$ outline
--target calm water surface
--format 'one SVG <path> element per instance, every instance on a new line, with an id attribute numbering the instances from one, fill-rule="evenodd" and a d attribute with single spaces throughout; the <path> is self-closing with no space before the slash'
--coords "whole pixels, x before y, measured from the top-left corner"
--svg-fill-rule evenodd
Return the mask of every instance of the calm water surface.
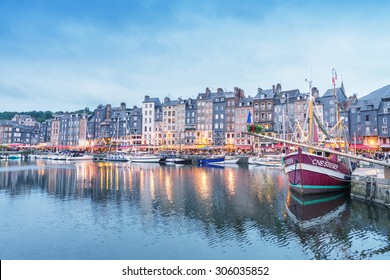
<path id="1" fill-rule="evenodd" d="M 248 166 L 218 168 L 190 166 L 161 166 L 157 164 L 107 163 L 84 162 L 74 163 L 39 161 L 33 162 L 0 161 L 0 259 L 207 259 L 390 259 L 390 209 L 375 207 L 339 194 L 325 197 L 302 198 L 288 191 L 286 178 L 282 170 Z"/>

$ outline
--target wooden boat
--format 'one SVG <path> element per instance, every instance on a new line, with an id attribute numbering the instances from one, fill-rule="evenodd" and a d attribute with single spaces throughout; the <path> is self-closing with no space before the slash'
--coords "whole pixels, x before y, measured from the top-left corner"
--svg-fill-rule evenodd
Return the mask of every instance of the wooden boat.
<path id="1" fill-rule="evenodd" d="M 292 190 L 302 194 L 311 194 L 331 192 L 346 190 L 350 189 L 351 174 L 351 170 L 347 165 L 340 161 L 338 159 L 337 155 L 331 155 L 327 157 L 313 153 L 303 151 L 302 148 L 298 148 L 298 151 L 293 153 L 287 154 L 284 159 L 285 168 L 284 168 L 289 180 L 290 186 Z"/>
<path id="2" fill-rule="evenodd" d="M 341 123 L 337 114 L 334 137 L 327 131 L 313 111 L 314 98 L 311 94 L 308 99 L 309 105 L 308 124 L 308 136 L 307 143 L 300 143 L 261 135 L 263 138 L 299 147 L 296 152 L 285 151 L 284 164 L 284 170 L 288 177 L 290 185 L 290 189 L 301 194 L 315 194 L 341 191 L 350 189 L 350 185 L 352 168 L 348 157 L 343 157 L 344 163 L 339 156 L 338 148 L 344 147 L 344 155 L 348 155 L 348 146 L 345 140 L 339 135 L 343 135 L 341 128 Z M 316 123 L 328 139 L 328 143 L 334 143 L 326 149 L 315 147 L 315 143 L 321 144 L 315 136 L 318 136 L 317 131 Z M 336 108 L 338 114 L 337 100 L 335 100 Z M 309 93 L 311 93 L 311 81 Z"/>

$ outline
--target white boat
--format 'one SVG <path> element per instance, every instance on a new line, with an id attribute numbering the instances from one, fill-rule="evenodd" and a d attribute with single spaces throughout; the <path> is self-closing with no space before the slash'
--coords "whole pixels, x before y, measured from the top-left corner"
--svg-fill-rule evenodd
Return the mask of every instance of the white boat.
<path id="1" fill-rule="evenodd" d="M 140 154 L 136 154 L 134 155 L 130 155 L 128 158 L 128 159 L 130 162 L 139 163 L 158 163 L 161 161 L 161 157 L 158 155 Z"/>
<path id="2" fill-rule="evenodd" d="M 239 158 L 235 156 L 225 156 L 223 161 L 215 162 L 212 163 L 215 164 L 224 165 L 229 164 L 237 164 L 239 160 Z"/>
<path id="3" fill-rule="evenodd" d="M 227 165 L 232 164 L 230 165 L 237 164 L 239 160 L 239 158 L 235 156 L 215 156 L 217 157 L 221 157 L 224 159 L 217 161 L 209 162 L 209 164 L 222 165 Z"/>
<path id="4" fill-rule="evenodd" d="M 123 154 L 107 154 L 104 158 L 105 161 L 109 161 L 126 162 L 130 160 Z"/>
<path id="5" fill-rule="evenodd" d="M 224 164 L 237 164 L 239 160 L 239 158 L 235 156 L 225 156 Z"/>
<path id="6" fill-rule="evenodd" d="M 75 153 L 66 157 L 66 160 L 71 161 L 88 160 L 92 160 L 94 156 L 86 154 Z"/>
<path id="7" fill-rule="evenodd" d="M 248 158 L 248 164 L 258 165 L 257 164 L 257 160 L 258 162 L 259 158 L 258 156 L 252 156 Z"/>
<path id="8" fill-rule="evenodd" d="M 59 156 L 55 159 L 60 160 L 66 160 L 67 156 L 68 155 L 63 154 L 59 154 L 61 155 L 57 155 Z"/>
<path id="9" fill-rule="evenodd" d="M 282 159 L 281 155 L 267 155 L 263 157 L 253 157 L 249 158 L 248 162 L 251 164 L 260 165 L 260 166 L 277 167 L 282 167 Z"/>

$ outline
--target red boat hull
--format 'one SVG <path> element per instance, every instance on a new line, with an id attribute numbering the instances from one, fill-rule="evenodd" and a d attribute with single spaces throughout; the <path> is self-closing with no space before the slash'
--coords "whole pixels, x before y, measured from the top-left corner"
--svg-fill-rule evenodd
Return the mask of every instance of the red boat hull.
<path id="1" fill-rule="evenodd" d="M 314 194 L 348 190 L 350 188 L 351 172 L 349 168 L 343 163 L 326 157 L 304 152 L 299 147 L 298 152 L 289 154 L 284 158 L 285 166 L 284 168 L 289 180 L 290 185 L 290 189 L 301 194 Z"/>

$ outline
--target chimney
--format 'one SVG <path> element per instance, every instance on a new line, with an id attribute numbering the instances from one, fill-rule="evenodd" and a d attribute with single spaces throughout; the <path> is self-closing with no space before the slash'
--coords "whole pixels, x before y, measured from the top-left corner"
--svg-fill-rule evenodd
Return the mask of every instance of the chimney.
<path id="1" fill-rule="evenodd" d="M 263 89 L 259 87 L 258 90 L 258 94 L 260 94 L 263 90 Z"/>
<path id="2" fill-rule="evenodd" d="M 124 111 L 126 110 L 126 103 L 125 102 L 121 102 L 120 105 L 121 110 Z"/>
<path id="3" fill-rule="evenodd" d="M 207 97 L 209 97 L 211 93 L 210 89 L 207 87 L 205 91 L 206 94 L 204 95 Z"/>
<path id="4" fill-rule="evenodd" d="M 278 93 L 282 91 L 282 87 L 281 84 L 278 83 L 276 87 L 276 92 Z"/>
<path id="5" fill-rule="evenodd" d="M 148 95 L 145 95 L 144 101 L 148 101 L 150 98 Z"/>
<path id="6" fill-rule="evenodd" d="M 106 105 L 105 119 L 109 119 L 111 115 L 111 105 L 109 104 Z"/>
<path id="7" fill-rule="evenodd" d="M 276 88 L 275 85 L 272 85 L 272 91 L 275 95 L 276 92 Z"/>

